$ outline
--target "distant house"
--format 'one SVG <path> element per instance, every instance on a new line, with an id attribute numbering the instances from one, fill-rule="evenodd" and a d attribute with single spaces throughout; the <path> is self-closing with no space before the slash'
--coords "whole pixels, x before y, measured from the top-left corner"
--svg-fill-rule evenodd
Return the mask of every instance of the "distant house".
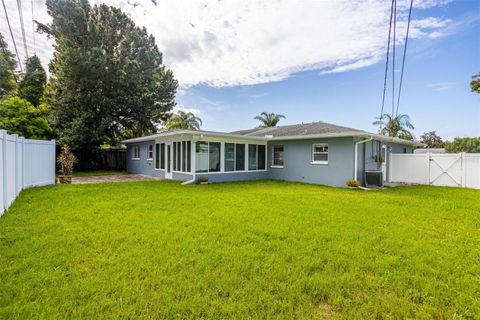
<path id="1" fill-rule="evenodd" d="M 418 148 L 414 150 L 414 153 L 417 154 L 436 153 L 435 154 L 443 153 L 441 154 L 446 153 L 446 152 L 444 148 Z"/>
<path id="2" fill-rule="evenodd" d="M 210 182 L 218 182 L 263 179 L 273 179 L 304 182 L 335 186 L 344 186 L 347 180 L 356 179 L 365 184 L 366 173 L 383 173 L 383 181 L 388 182 L 388 166 L 390 153 L 412 153 L 417 143 L 323 122 L 310 123 L 237 131 L 228 133 L 222 132 L 179 130 L 162 132 L 154 135 L 130 139 L 122 142 L 127 146 L 127 172 L 144 174 L 160 178 L 194 182 L 201 176 L 207 176 Z"/>

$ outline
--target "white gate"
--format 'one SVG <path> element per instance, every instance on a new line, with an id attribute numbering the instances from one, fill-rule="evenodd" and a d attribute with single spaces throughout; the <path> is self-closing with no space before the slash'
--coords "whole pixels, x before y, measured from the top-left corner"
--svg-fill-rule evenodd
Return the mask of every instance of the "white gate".
<path id="1" fill-rule="evenodd" d="M 452 186 L 478 188 L 480 189 L 480 154 L 468 154 L 464 153 L 454 154 L 437 154 L 427 153 L 425 154 L 391 154 L 389 182 L 395 182 L 412 183 L 427 184 L 439 186 Z"/>

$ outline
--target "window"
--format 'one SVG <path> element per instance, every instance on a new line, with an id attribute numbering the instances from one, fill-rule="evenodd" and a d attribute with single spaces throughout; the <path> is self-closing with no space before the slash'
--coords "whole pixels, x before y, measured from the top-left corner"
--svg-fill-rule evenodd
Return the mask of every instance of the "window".
<path id="1" fill-rule="evenodd" d="M 196 144 L 196 172 L 208 172 L 209 166 L 208 151 L 209 147 L 208 146 L 208 142 L 204 141 L 198 141 Z"/>
<path id="2" fill-rule="evenodd" d="M 140 146 L 134 146 L 132 150 L 133 154 L 132 155 L 132 159 L 138 160 L 139 158 L 140 160 Z"/>
<path id="3" fill-rule="evenodd" d="M 147 160 L 152 160 L 153 158 L 153 144 L 149 144 L 151 145 L 148 145 L 148 153 Z"/>
<path id="4" fill-rule="evenodd" d="M 176 147 L 176 142 L 173 142 L 173 148 L 172 153 L 173 159 L 172 163 L 173 161 L 173 171 L 176 171 L 177 170 L 176 161 L 176 154 L 177 156 Z"/>
<path id="5" fill-rule="evenodd" d="M 313 144 L 312 151 L 312 164 L 328 164 L 328 144 L 326 143 L 320 143 L 318 144 Z"/>
<path id="6" fill-rule="evenodd" d="M 165 143 L 162 143 L 160 146 L 160 169 L 165 169 Z"/>
<path id="7" fill-rule="evenodd" d="M 191 172 L 191 141 L 187 141 L 187 147 L 186 164 L 186 170 L 187 172 Z"/>
<path id="8" fill-rule="evenodd" d="M 160 143 L 162 144 L 155 144 L 155 169 L 160 170 L 158 169 L 164 170 L 165 168 L 165 143 Z"/>
<path id="9" fill-rule="evenodd" d="M 273 159 L 272 166 L 275 167 L 283 167 L 284 163 L 284 146 L 282 145 L 276 145 L 278 146 L 273 146 Z"/>
<path id="10" fill-rule="evenodd" d="M 236 144 L 235 147 L 235 170 L 238 171 L 244 171 L 245 169 L 245 145 L 243 144 Z"/>
<path id="11" fill-rule="evenodd" d="M 257 145 L 249 144 L 248 147 L 248 170 L 257 170 Z"/>
<path id="12" fill-rule="evenodd" d="M 210 142 L 209 145 L 209 172 L 219 172 L 220 170 L 220 152 L 221 144 L 218 142 Z"/>
<path id="13" fill-rule="evenodd" d="M 224 170 L 227 172 L 234 171 L 235 169 L 235 144 L 233 143 L 225 143 L 225 166 Z"/>
<path id="14" fill-rule="evenodd" d="M 182 167 L 181 171 L 185 172 L 186 170 L 186 141 L 184 141 L 181 143 L 182 147 Z"/>
<path id="15" fill-rule="evenodd" d="M 176 159 L 177 161 L 176 166 L 176 170 L 178 171 L 182 171 L 181 166 L 181 142 L 176 142 L 177 146 L 177 152 Z"/>
<path id="16" fill-rule="evenodd" d="M 265 145 L 258 145 L 257 149 L 258 153 L 257 160 L 257 169 L 260 170 L 265 170 L 266 154 L 266 149 Z"/>

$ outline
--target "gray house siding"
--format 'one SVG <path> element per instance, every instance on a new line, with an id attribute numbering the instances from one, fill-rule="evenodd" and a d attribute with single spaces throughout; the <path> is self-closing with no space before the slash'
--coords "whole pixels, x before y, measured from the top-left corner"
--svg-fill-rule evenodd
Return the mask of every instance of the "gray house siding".
<path id="1" fill-rule="evenodd" d="M 268 171 L 250 171 L 246 172 L 239 172 L 217 173 L 197 173 L 197 178 L 203 176 L 207 176 L 210 182 L 222 182 L 237 181 L 254 180 L 269 179 L 270 177 Z"/>
<path id="2" fill-rule="evenodd" d="M 269 156 L 268 169 L 270 172 L 269 178 L 273 179 L 330 185 L 333 186 L 345 186 L 346 181 L 353 178 L 354 162 L 354 144 L 352 136 L 343 138 L 316 139 L 302 140 L 296 140 L 276 141 L 268 143 Z M 311 164 L 312 160 L 312 146 L 316 143 L 328 143 L 328 164 Z M 283 145 L 284 149 L 284 164 L 283 168 L 271 168 L 272 163 L 273 145 Z"/>
<path id="3" fill-rule="evenodd" d="M 148 145 L 154 144 L 154 141 L 149 141 L 145 142 L 133 144 L 128 144 L 127 149 L 126 162 L 127 172 L 139 174 L 143 174 L 151 176 L 160 178 L 164 178 L 164 170 L 155 170 L 153 160 L 147 160 L 148 154 Z M 133 159 L 133 146 L 140 146 L 140 160 Z"/>

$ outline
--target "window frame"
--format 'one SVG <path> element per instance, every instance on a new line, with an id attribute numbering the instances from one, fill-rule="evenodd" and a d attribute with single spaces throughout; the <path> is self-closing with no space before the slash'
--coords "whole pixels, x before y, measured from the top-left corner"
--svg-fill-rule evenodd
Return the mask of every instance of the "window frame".
<path id="1" fill-rule="evenodd" d="M 153 160 L 154 154 L 154 144 L 149 144 L 147 147 L 147 161 L 149 161 Z"/>
<path id="2" fill-rule="evenodd" d="M 327 165 L 329 162 L 329 144 L 327 143 L 315 143 L 313 144 L 312 144 L 311 163 L 311 164 L 318 165 Z M 316 154 L 326 154 L 327 156 L 327 160 L 314 160 Z M 327 151 L 317 152 L 315 150 L 316 147 L 327 147 Z"/>
<path id="3" fill-rule="evenodd" d="M 134 145 L 132 149 L 132 158 L 130 159 L 135 160 L 140 160 L 141 156 L 140 145 Z M 138 158 L 137 155 L 137 150 L 138 152 Z"/>
<path id="4" fill-rule="evenodd" d="M 284 145 L 273 145 L 272 150 L 272 163 L 271 168 L 284 168 L 284 152 L 285 148 Z M 277 148 L 282 148 L 282 152 L 281 150 L 282 156 L 282 163 L 280 164 L 276 164 L 275 162 L 276 158 L 275 157 L 275 149 Z"/>

